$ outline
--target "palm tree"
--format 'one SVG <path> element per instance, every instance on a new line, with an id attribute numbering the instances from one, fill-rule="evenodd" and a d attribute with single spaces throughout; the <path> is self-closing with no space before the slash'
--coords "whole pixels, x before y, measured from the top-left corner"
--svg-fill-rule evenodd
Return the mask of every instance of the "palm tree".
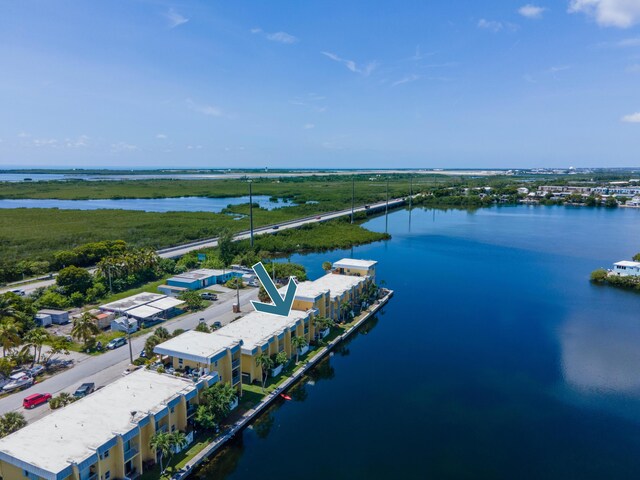
<path id="1" fill-rule="evenodd" d="M 26 426 L 27 422 L 22 414 L 17 412 L 7 412 L 4 416 L 0 417 L 0 438 L 4 437 Z"/>
<path id="2" fill-rule="evenodd" d="M 6 351 L 21 344 L 21 326 L 11 317 L 5 317 L 0 320 L 0 340 L 3 350 L 3 355 L 6 356 Z"/>
<path id="3" fill-rule="evenodd" d="M 334 326 L 335 326 L 335 322 L 330 318 L 326 317 L 319 317 L 315 319 L 315 326 L 316 324 L 318 330 L 323 331 Z"/>
<path id="4" fill-rule="evenodd" d="M 0 295 L 0 319 L 9 318 L 13 318 L 16 312 L 12 301 L 9 295 Z"/>
<path id="5" fill-rule="evenodd" d="M 91 338 L 100 333 L 100 330 L 96 322 L 96 316 L 86 310 L 81 316 L 74 319 L 71 331 L 71 335 L 75 338 L 82 340 L 85 346 Z"/>
<path id="6" fill-rule="evenodd" d="M 296 336 L 291 338 L 291 343 L 295 350 L 296 357 L 295 362 L 297 365 L 299 358 L 299 350 L 304 347 L 308 345 L 308 343 L 306 339 L 302 336 Z"/>
<path id="7" fill-rule="evenodd" d="M 31 345 L 34 349 L 34 362 L 39 364 L 41 355 L 42 347 L 50 337 L 49 333 L 42 327 L 38 327 L 27 332 L 25 336 L 25 340 L 30 347 Z"/>
<path id="8" fill-rule="evenodd" d="M 161 473 L 164 473 L 165 469 L 163 465 L 163 461 L 164 457 L 172 455 L 173 439 L 172 440 L 173 434 L 166 432 L 157 432 L 151 437 L 149 446 L 157 451 L 155 452 L 159 453 L 159 458 Z"/>
<path id="9" fill-rule="evenodd" d="M 176 431 L 170 434 L 171 438 L 172 449 L 175 454 L 184 448 L 188 443 L 185 433 L 180 431 Z M 172 454 L 170 458 L 168 463 L 172 462 L 171 461 Z"/>
<path id="10" fill-rule="evenodd" d="M 341 304 L 340 309 L 340 310 L 342 317 L 343 320 L 346 320 L 348 312 L 351 310 L 351 306 L 349 302 L 345 301 Z"/>
<path id="11" fill-rule="evenodd" d="M 332 266 L 331 262 L 326 261 L 322 263 L 322 267 L 325 272 L 329 272 L 332 268 Z"/>
<path id="12" fill-rule="evenodd" d="M 171 338 L 171 336 L 167 329 L 163 327 L 158 327 L 154 332 L 154 336 L 163 341 L 167 340 Z"/>
<path id="13" fill-rule="evenodd" d="M 261 380 L 263 392 L 265 389 L 265 373 L 269 371 L 273 367 L 274 363 L 273 359 L 269 356 L 267 352 L 262 352 L 256 359 L 256 363 L 261 369 Z"/>

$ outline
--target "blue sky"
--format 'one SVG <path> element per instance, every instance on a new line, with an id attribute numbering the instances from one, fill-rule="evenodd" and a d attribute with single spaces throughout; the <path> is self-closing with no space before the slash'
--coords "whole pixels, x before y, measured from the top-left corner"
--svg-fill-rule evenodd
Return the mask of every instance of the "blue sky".
<path id="1" fill-rule="evenodd" d="M 562 166 L 639 166 L 640 158 L 640 0 L 450 1 L 440 0 L 392 2 L 348 1 L 287 2 L 207 1 L 179 2 L 115 0 L 98 2 L 25 0 L 3 3 L 0 19 L 0 167 L 220 167 L 454 168 Z"/>

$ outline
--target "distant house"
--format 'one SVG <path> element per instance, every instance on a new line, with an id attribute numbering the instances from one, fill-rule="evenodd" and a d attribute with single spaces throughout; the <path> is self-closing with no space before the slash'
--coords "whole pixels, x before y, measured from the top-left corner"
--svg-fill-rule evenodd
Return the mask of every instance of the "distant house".
<path id="1" fill-rule="evenodd" d="M 218 284 L 223 284 L 235 277 L 242 276 L 242 272 L 231 270 L 205 269 L 199 269 L 177 275 L 168 279 L 166 284 L 171 287 L 181 287 L 190 290 L 196 290 Z"/>
<path id="2" fill-rule="evenodd" d="M 48 316 L 51 318 L 51 322 L 54 324 L 62 325 L 70 322 L 69 315 L 68 311 L 59 310 L 51 309 L 42 309 L 37 312 L 37 314 L 42 315 Z"/>
<path id="3" fill-rule="evenodd" d="M 98 307 L 103 312 L 112 312 L 121 316 L 125 315 L 136 319 L 140 321 L 150 321 L 165 320 L 182 313 L 181 307 L 185 304 L 181 300 L 165 295 L 145 292 L 131 296 Z"/>
<path id="4" fill-rule="evenodd" d="M 138 321 L 133 318 L 128 318 L 124 316 L 116 318 L 111 321 L 111 331 L 118 331 L 126 333 L 135 333 L 138 329 Z"/>
<path id="5" fill-rule="evenodd" d="M 640 276 L 640 262 L 630 261 L 621 261 L 614 264 L 613 273 L 622 276 Z"/>
<path id="6" fill-rule="evenodd" d="M 364 276 L 369 276 L 375 282 L 376 267 L 377 261 L 344 258 L 332 264 L 334 272 L 345 275 Z"/>

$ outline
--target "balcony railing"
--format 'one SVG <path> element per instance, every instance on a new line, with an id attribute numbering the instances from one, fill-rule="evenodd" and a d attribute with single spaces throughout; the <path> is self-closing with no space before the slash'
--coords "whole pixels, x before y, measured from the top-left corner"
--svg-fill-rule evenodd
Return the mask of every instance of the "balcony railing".
<path id="1" fill-rule="evenodd" d="M 134 447 L 130 447 L 129 449 L 124 452 L 124 461 L 126 462 L 128 461 L 138 454 L 139 452 L 138 448 Z"/>
<path id="2" fill-rule="evenodd" d="M 234 375 L 232 378 L 232 385 L 234 386 L 241 382 L 241 375 Z"/>
<path id="3" fill-rule="evenodd" d="M 156 431 L 159 432 L 166 432 L 168 429 L 168 425 L 166 424 L 158 426 L 157 425 Z"/>
<path id="4" fill-rule="evenodd" d="M 232 361 L 232 369 L 235 369 L 239 367 L 241 362 L 241 360 L 240 359 L 236 359 Z"/>

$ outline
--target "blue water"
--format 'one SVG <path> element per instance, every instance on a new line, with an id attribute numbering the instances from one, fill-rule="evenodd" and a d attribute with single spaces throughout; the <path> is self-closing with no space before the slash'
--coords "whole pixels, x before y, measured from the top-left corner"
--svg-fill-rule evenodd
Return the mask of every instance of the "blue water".
<path id="1" fill-rule="evenodd" d="M 0 208 L 49 208 L 85 210 L 108 209 L 134 210 L 152 212 L 185 211 L 194 212 L 198 211 L 213 212 L 220 212 L 229 205 L 235 205 L 249 203 L 249 196 L 241 197 L 217 198 L 197 197 L 164 198 L 154 199 L 105 199 L 83 200 L 35 199 L 0 199 Z M 275 202 L 271 201 L 269 196 L 253 196 L 252 200 L 262 208 L 270 210 L 276 208 L 295 205 L 294 203 Z"/>
<path id="2" fill-rule="evenodd" d="M 197 475 L 209 479 L 302 478 L 313 479 L 425 479 L 627 479 L 640 474 L 640 294 L 589 284 L 589 272 L 640 251 L 640 211 L 524 206 L 485 209 L 474 212 L 418 210 L 400 211 L 368 221 L 367 228 L 392 233 L 392 240 L 353 249 L 354 257 L 379 259 L 378 277 L 397 292 L 392 300 L 368 327 L 312 373 L 311 381 L 292 391 L 293 400 L 275 407 Z M 322 274 L 321 262 L 351 255 L 350 250 L 292 257 L 292 261 L 304 263 L 313 278 Z"/>

